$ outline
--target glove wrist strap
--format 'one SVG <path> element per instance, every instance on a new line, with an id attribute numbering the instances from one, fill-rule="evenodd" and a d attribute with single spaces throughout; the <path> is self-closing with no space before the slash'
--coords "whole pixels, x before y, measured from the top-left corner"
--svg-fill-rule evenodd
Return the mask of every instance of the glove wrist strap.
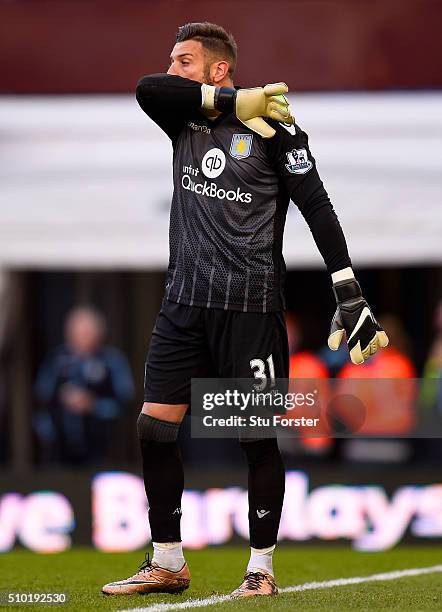
<path id="1" fill-rule="evenodd" d="M 337 304 L 356 298 L 361 298 L 362 294 L 361 289 L 359 284 L 356 280 L 352 279 L 338 282 L 333 285 L 333 290 L 336 300 Z"/>
<path id="2" fill-rule="evenodd" d="M 215 109 L 223 113 L 230 113 L 234 112 L 237 91 L 235 89 L 227 87 L 217 87 L 215 91 L 214 105 Z"/>
<path id="3" fill-rule="evenodd" d="M 236 97 L 237 93 L 235 89 L 227 87 L 217 87 L 205 84 L 201 85 L 202 101 L 201 107 L 210 110 L 215 109 L 223 113 L 230 113 L 235 111 Z"/>

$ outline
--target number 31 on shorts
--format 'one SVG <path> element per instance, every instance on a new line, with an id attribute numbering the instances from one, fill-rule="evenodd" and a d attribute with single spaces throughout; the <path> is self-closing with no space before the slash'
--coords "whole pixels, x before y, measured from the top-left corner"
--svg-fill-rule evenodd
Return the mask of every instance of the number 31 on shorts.
<path id="1" fill-rule="evenodd" d="M 264 390 L 267 384 L 267 380 L 270 379 L 270 388 L 275 387 L 275 372 L 274 368 L 273 357 L 271 353 L 265 361 L 259 358 L 255 358 L 250 360 L 250 366 L 253 372 L 255 378 L 261 381 L 259 384 L 253 385 L 258 392 Z M 267 376 L 266 369 L 266 365 L 268 368 L 268 374 Z"/>

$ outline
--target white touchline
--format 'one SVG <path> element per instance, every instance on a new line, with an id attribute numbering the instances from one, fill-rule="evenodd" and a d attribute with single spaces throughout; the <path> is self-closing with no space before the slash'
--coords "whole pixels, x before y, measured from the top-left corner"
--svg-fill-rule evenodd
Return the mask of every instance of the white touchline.
<path id="1" fill-rule="evenodd" d="M 321 582 L 314 582 L 278 589 L 282 592 L 288 593 L 300 591 L 335 587 L 369 582 L 395 580 L 406 577 L 442 572 L 442 565 L 436 565 L 431 567 L 400 570 L 370 575 L 368 576 L 337 579 Z"/>
<path id="2" fill-rule="evenodd" d="M 406 577 L 442 572 L 442 564 L 429 567 L 408 569 L 357 577 L 344 578 L 318 582 L 313 582 L 281 588 L 279 590 L 280 593 L 288 593 L 337 587 L 368 582 L 395 580 Z M 209 606 L 230 601 L 235 601 L 228 595 L 222 595 L 218 596 L 213 596 L 203 599 L 190 599 L 181 603 L 160 603 L 145 607 L 140 607 L 121 610 L 120 612 L 127 612 L 136 610 L 138 612 L 162 612 Z"/>

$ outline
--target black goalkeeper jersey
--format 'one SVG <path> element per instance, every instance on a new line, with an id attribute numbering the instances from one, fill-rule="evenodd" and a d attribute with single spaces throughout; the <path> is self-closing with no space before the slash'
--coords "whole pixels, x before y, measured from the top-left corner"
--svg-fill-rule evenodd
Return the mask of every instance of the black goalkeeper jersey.
<path id="1" fill-rule="evenodd" d="M 265 139 L 250 130 L 231 113 L 221 115 L 214 120 L 208 119 L 201 111 L 201 84 L 181 77 L 160 74 L 143 77 L 137 86 L 137 98 L 142 108 L 172 139 L 174 188 L 169 228 L 170 256 L 166 286 L 166 298 L 174 302 L 202 307 L 261 312 L 277 311 L 285 308 L 284 293 L 285 265 L 282 250 L 283 233 L 288 204 L 292 198 L 306 219 L 318 246 L 331 273 L 351 265 L 341 228 L 316 169 L 315 161 L 310 152 L 306 134 L 298 127 L 288 129 L 275 122 L 270 122 L 277 132 L 273 138 Z"/>

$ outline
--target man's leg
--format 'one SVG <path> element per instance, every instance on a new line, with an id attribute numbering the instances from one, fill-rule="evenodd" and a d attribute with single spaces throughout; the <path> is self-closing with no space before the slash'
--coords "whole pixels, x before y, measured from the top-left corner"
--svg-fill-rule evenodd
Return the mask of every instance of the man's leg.
<path id="1" fill-rule="evenodd" d="M 177 441 L 179 426 L 188 408 L 188 404 L 158 404 L 145 402 L 137 422 L 137 429 L 140 442 L 143 466 L 143 475 L 149 507 L 149 518 L 154 550 L 152 562 L 148 558 L 140 567 L 137 573 L 129 578 L 104 585 L 102 592 L 109 595 L 146 594 L 154 592 L 167 593 L 178 593 L 189 587 L 190 581 L 190 573 L 183 555 L 180 532 L 181 502 L 184 482 L 183 467 Z"/>
<path id="2" fill-rule="evenodd" d="M 277 591 L 273 573 L 272 558 L 276 543 L 283 502 L 285 486 L 285 471 L 276 438 L 254 439 L 245 437 L 239 441 L 247 457 L 250 542 L 251 554 L 244 581 L 232 594 L 233 596 L 274 595 Z M 273 378 L 280 379 L 288 378 L 289 363 L 287 333 L 283 312 L 259 313 L 230 312 L 225 314 L 215 313 L 212 317 L 212 328 L 211 346 L 215 348 L 216 364 L 222 377 L 238 379 L 258 378 L 260 382 L 264 379 L 271 383 Z M 219 328 L 221 331 L 218 339 L 213 336 Z"/>
<path id="3" fill-rule="evenodd" d="M 177 442 L 178 431 L 189 404 L 157 404 L 145 402 L 137 421 L 137 428 L 143 462 L 143 470 L 144 484 L 149 505 L 149 516 L 154 552 L 152 562 L 148 558 L 141 565 L 137 573 L 124 580 L 105 584 L 101 591 L 107 595 L 130 595 L 134 593 L 180 593 L 190 585 L 190 573 L 183 555 L 180 530 L 181 510 L 181 500 L 184 484 L 183 466 Z"/>
<path id="4" fill-rule="evenodd" d="M 153 332 L 146 362 L 144 404 L 137 422 L 137 429 L 141 448 L 144 480 L 149 509 L 149 518 L 154 550 L 153 561 L 146 560 L 135 575 L 125 580 L 108 584 L 103 587 L 103 592 L 109 594 L 147 593 L 156 592 L 180 592 L 190 585 L 190 573 L 183 556 L 180 531 L 181 503 L 184 482 L 182 461 L 177 442 L 178 430 L 190 403 L 191 378 L 207 376 L 211 365 L 206 343 L 200 308 L 186 306 L 164 301 Z"/>
<path id="5" fill-rule="evenodd" d="M 154 562 L 175 572 L 184 562 L 180 535 L 181 501 L 184 484 L 183 464 L 177 442 L 179 428 L 189 406 L 191 382 L 192 377 L 205 377 L 210 361 L 206 347 L 204 330 L 201 319 L 201 309 L 165 301 L 157 318 L 146 361 L 144 404 L 137 423 L 137 429 L 141 447 L 144 481 L 149 508 L 149 519 L 154 550 Z"/>
<path id="6" fill-rule="evenodd" d="M 285 489 L 285 470 L 276 438 L 267 439 L 244 439 L 239 441 L 246 455 L 248 466 L 248 486 L 249 520 L 251 555 L 247 568 L 247 572 L 258 572 L 263 570 L 273 576 L 272 554 L 275 548 L 282 509 Z"/>
<path id="7" fill-rule="evenodd" d="M 181 501 L 184 485 L 184 475 L 181 455 L 177 442 L 179 428 L 189 404 L 174 405 L 150 403 L 145 402 L 137 422 L 137 429 L 141 448 L 144 482 L 149 508 L 149 520 L 154 550 L 153 562 L 172 571 L 178 571 L 185 563 L 182 550 L 180 529 L 181 511 Z"/>

